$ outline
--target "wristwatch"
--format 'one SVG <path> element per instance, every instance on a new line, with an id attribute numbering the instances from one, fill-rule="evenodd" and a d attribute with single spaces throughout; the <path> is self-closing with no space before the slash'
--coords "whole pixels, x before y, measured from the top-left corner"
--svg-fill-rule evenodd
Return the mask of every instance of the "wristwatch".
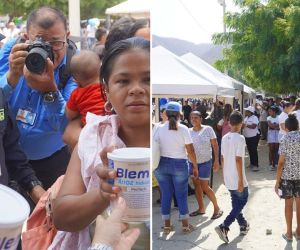
<path id="1" fill-rule="evenodd" d="M 58 95 L 57 91 L 49 91 L 51 92 L 47 92 L 43 94 L 43 101 L 47 103 L 51 103 L 55 101 L 58 97 Z"/>
<path id="2" fill-rule="evenodd" d="M 99 243 L 94 243 L 87 249 L 90 250 L 113 250 L 113 249 L 112 247 L 105 244 Z"/>

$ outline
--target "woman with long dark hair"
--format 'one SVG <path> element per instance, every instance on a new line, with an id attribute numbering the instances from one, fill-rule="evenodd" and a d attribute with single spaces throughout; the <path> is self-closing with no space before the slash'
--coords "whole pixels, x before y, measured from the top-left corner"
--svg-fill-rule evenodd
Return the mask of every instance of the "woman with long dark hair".
<path id="1" fill-rule="evenodd" d="M 217 201 L 214 191 L 210 188 L 209 183 L 212 167 L 214 171 L 218 171 L 219 167 L 219 149 L 215 133 L 213 129 L 209 126 L 201 125 L 202 117 L 200 111 L 193 111 L 190 115 L 190 119 L 193 126 L 189 131 L 191 135 L 196 155 L 199 176 L 193 179 L 194 184 L 196 193 L 195 194 L 199 207 L 200 208 L 190 214 L 190 216 L 195 216 L 200 215 L 205 213 L 202 190 L 213 204 L 214 208 L 214 212 L 211 219 L 216 219 L 223 215 L 223 211 L 219 207 Z M 212 147 L 215 156 L 213 162 L 212 157 Z"/>
<path id="2" fill-rule="evenodd" d="M 61 187 L 56 198 L 53 203 L 53 217 L 55 226 L 59 231 L 49 249 L 74 249 L 83 250 L 88 249 L 91 242 L 89 230 L 93 228 L 93 221 L 108 208 L 111 200 L 115 200 L 120 191 L 120 187 L 109 184 L 108 179 L 116 178 L 116 172 L 108 168 L 107 153 L 115 148 L 134 147 L 150 147 L 150 42 L 140 38 L 131 38 L 117 42 L 110 47 L 104 56 L 100 72 L 100 79 L 105 88 L 108 100 L 105 106 L 116 114 L 105 116 L 99 116 L 88 113 L 85 126 L 81 132 L 78 144 L 74 149 Z M 150 233 L 145 225 L 137 225 L 142 233 L 137 243 L 141 249 L 150 249 Z M 122 237 L 116 233 L 116 239 Z M 118 248 L 113 243 L 112 248 Z M 91 249 L 96 249 L 92 245 Z"/>
<path id="3" fill-rule="evenodd" d="M 217 127 L 219 131 L 220 129 L 222 136 L 222 137 L 229 132 L 230 132 L 231 128 L 229 120 L 229 118 L 233 110 L 231 104 L 225 104 L 224 109 L 224 114 L 222 119 L 218 122 Z"/>

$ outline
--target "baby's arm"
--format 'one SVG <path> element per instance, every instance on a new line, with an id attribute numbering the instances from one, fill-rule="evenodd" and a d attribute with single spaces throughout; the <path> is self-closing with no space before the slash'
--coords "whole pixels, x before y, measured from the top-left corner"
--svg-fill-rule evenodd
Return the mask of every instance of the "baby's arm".
<path id="1" fill-rule="evenodd" d="M 76 104 L 76 96 L 78 92 L 77 93 L 77 89 L 75 89 L 72 93 L 68 101 L 67 102 L 65 109 L 65 113 L 68 120 L 73 120 L 80 116 L 80 114 Z"/>
<path id="2" fill-rule="evenodd" d="M 65 111 L 66 116 L 69 120 L 73 120 L 80 116 L 80 113 L 78 111 L 74 111 L 70 109 L 66 106 Z"/>

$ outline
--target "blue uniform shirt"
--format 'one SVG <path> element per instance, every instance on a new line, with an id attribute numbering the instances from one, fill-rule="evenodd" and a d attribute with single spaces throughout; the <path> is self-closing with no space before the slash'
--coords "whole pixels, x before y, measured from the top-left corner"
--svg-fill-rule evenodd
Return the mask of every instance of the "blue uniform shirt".
<path id="1" fill-rule="evenodd" d="M 14 116 L 17 120 L 17 125 L 21 136 L 20 139 L 20 143 L 29 160 L 36 160 L 45 158 L 50 156 L 57 151 L 61 149 L 65 145 L 62 139 L 62 135 L 66 126 L 68 121 L 65 115 L 65 105 L 70 96 L 72 91 L 78 86 L 71 77 L 62 91 L 60 89 L 58 97 L 53 103 L 47 103 L 43 101 L 43 97 L 41 93 L 29 87 L 24 76 L 22 76 L 14 89 L 7 83 L 6 73 L 8 72 L 9 68 L 8 59 L 11 49 L 15 43 L 15 39 L 7 42 L 0 50 L 0 87 L 3 88 L 5 97 L 9 102 L 9 104 Z M 18 121 L 17 114 L 24 111 L 36 118 L 30 118 L 31 122 Z M 66 63 L 66 55 L 61 63 L 54 71 L 54 75 L 56 83 L 59 84 L 59 68 Z"/>

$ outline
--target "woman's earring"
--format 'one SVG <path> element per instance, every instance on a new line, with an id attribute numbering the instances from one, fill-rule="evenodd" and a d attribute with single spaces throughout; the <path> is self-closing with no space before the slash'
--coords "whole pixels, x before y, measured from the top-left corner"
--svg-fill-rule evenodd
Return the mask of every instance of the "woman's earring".
<path id="1" fill-rule="evenodd" d="M 106 102 L 104 106 L 104 110 L 109 113 L 111 113 L 113 111 L 113 107 L 109 100 L 107 101 Z"/>

